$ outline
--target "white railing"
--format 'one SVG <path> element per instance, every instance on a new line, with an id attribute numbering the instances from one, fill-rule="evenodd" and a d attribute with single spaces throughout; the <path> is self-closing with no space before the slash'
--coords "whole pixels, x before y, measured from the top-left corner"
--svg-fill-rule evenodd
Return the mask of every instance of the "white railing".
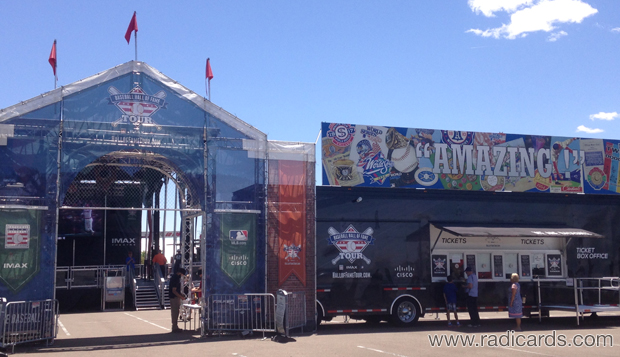
<path id="1" fill-rule="evenodd" d="M 81 266 L 59 267 L 56 268 L 56 289 L 89 288 L 102 288 L 103 286 L 104 277 L 109 276 L 111 271 L 112 272 L 126 271 L 126 265 L 108 265 L 104 266 Z"/>

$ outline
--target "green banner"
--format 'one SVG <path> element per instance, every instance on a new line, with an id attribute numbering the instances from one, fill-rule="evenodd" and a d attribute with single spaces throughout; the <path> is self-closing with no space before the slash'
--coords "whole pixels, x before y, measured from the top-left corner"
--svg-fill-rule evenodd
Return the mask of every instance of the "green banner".
<path id="1" fill-rule="evenodd" d="M 39 234 L 40 231 L 41 211 L 33 210 L 2 210 L 0 213 L 0 281 L 12 291 L 17 292 L 39 272 L 40 237 Z"/>
<path id="2" fill-rule="evenodd" d="M 224 213 L 218 215 L 220 222 L 220 235 L 222 243 L 221 250 L 221 269 L 239 286 L 251 275 L 255 268 L 256 260 L 256 215 L 252 214 L 238 213 Z"/>

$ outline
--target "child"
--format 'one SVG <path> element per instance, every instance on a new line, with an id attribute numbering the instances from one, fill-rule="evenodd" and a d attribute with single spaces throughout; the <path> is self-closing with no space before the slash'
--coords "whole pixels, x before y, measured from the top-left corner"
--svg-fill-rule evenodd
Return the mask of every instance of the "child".
<path id="1" fill-rule="evenodd" d="M 443 291 L 444 298 L 446 303 L 446 309 L 448 324 L 448 326 L 452 326 L 450 319 L 450 311 L 454 311 L 454 317 L 456 322 L 456 326 L 460 328 L 460 324 L 458 318 L 456 307 L 457 297 L 457 286 L 453 283 L 453 279 L 452 275 L 447 277 L 447 282 L 444 286 Z"/>

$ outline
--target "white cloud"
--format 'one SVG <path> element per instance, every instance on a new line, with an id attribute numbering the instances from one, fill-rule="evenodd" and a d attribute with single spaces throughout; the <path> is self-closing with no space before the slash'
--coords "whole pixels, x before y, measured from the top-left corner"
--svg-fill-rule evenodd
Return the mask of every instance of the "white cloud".
<path id="1" fill-rule="evenodd" d="M 617 28 L 612 28 L 611 31 L 612 32 L 616 33 L 620 32 L 620 27 L 615 27 Z"/>
<path id="2" fill-rule="evenodd" d="M 524 5 L 528 5 L 532 4 L 534 0 L 468 0 L 468 4 L 472 10 L 477 13 L 481 13 L 487 17 L 495 17 L 494 13 L 500 11 L 513 12 Z"/>
<path id="3" fill-rule="evenodd" d="M 581 0 L 534 0 L 530 1 L 522 0 L 469 0 L 468 4 L 473 11 L 480 12 L 488 16 L 494 16 L 494 12 L 505 11 L 510 14 L 510 24 L 504 24 L 500 27 L 485 30 L 471 29 L 467 31 L 483 37 L 488 37 L 514 39 L 520 37 L 525 37 L 528 33 L 540 31 L 550 32 L 555 30 L 558 24 L 569 23 L 581 23 L 585 18 L 597 13 L 599 11 Z M 565 36 L 565 32 L 560 36 Z"/>
<path id="4" fill-rule="evenodd" d="M 553 33 L 548 37 L 548 41 L 550 42 L 554 42 L 558 40 L 560 38 L 564 36 L 569 35 L 564 31 L 560 31 L 558 32 Z"/>
<path id="5" fill-rule="evenodd" d="M 592 114 L 589 116 L 590 120 L 597 120 L 595 119 L 602 120 L 611 121 L 618 117 L 619 114 L 616 112 L 607 113 L 603 112 L 600 112 L 596 114 Z"/>
<path id="6" fill-rule="evenodd" d="M 577 132 L 585 132 L 590 134 L 594 134 L 603 132 L 605 130 L 599 129 L 594 129 L 586 127 L 582 125 L 581 125 L 577 127 Z"/>

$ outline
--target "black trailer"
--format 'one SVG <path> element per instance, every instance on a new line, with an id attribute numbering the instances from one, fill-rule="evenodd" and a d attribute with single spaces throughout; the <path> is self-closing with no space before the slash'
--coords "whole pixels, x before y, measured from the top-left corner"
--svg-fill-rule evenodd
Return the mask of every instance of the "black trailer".
<path id="1" fill-rule="evenodd" d="M 317 194 L 317 309 L 320 320 L 328 320 L 338 315 L 370 321 L 390 320 L 399 325 L 410 325 L 427 313 L 445 311 L 442 289 L 448 275 L 455 276 L 458 285 L 464 285 L 464 267 L 471 266 L 479 277 L 479 306 L 482 311 L 502 311 L 507 309 L 511 273 L 518 273 L 521 278 L 522 294 L 527 298 L 523 308 L 526 315 L 539 310 L 541 301 L 554 306 L 574 306 L 573 294 L 561 294 L 553 286 L 565 286 L 569 278 L 582 277 L 619 276 L 620 234 L 617 224 L 620 220 L 620 195 L 592 195 L 491 192 L 473 192 L 450 190 L 318 186 Z M 465 311 L 465 291 L 459 288 L 459 309 Z M 540 279 L 548 282 L 540 292 L 537 288 Z"/>

